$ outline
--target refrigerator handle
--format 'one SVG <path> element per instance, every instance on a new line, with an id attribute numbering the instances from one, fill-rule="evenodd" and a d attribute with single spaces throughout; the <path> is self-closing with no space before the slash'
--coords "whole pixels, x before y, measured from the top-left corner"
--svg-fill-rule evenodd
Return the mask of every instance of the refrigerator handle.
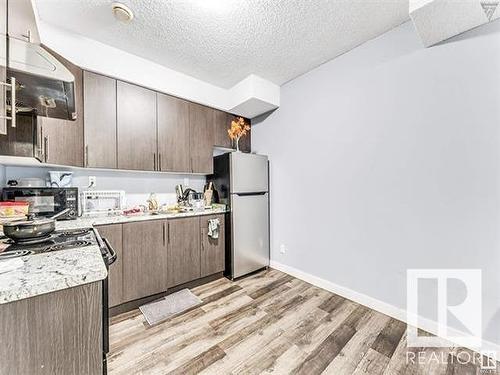
<path id="1" fill-rule="evenodd" d="M 257 196 L 264 195 L 268 193 L 269 192 L 266 191 L 262 192 L 253 192 L 237 193 L 233 193 L 234 195 L 241 196 Z"/>

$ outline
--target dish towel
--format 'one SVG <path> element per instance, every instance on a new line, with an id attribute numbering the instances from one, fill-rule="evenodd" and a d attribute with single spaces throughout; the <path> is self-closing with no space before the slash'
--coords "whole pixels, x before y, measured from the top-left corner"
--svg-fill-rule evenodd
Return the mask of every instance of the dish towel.
<path id="1" fill-rule="evenodd" d="M 214 239 L 218 239 L 219 237 L 219 233 L 220 223 L 219 219 L 210 219 L 208 222 L 208 236 Z"/>

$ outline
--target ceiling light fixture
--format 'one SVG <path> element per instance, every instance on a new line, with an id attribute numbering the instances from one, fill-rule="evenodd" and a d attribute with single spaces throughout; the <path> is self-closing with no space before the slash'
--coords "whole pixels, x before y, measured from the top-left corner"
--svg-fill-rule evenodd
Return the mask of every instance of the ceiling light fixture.
<path id="1" fill-rule="evenodd" d="M 131 21 L 134 17 L 134 15 L 131 9 L 125 5 L 121 3 L 116 2 L 112 4 L 112 11 L 115 18 L 119 21 L 124 22 L 126 23 Z"/>

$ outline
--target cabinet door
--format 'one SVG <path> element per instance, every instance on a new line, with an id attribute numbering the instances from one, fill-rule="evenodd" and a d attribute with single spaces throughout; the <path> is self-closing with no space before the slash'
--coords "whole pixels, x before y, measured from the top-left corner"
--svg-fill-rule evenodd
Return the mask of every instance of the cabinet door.
<path id="1" fill-rule="evenodd" d="M 2 342 L 0 349 L 0 357 L 2 361 L 0 368 L 0 375 L 45 375 L 62 374 L 66 375 L 87 374 L 92 375 L 103 374 L 103 351 L 102 304 L 102 290 L 100 281 L 39 295 L 0 305 L 0 335 Z"/>
<path id="2" fill-rule="evenodd" d="M 190 142 L 191 164 L 191 169 L 193 173 L 213 174 L 213 109 L 201 105 L 190 103 Z"/>
<path id="3" fill-rule="evenodd" d="M 228 113 L 214 109 L 213 114 L 214 121 L 213 119 L 214 146 L 229 148 L 233 148 L 232 142 L 228 135 L 228 130 L 231 126 L 231 122 L 234 118 L 234 116 Z"/>
<path id="4" fill-rule="evenodd" d="M 16 117 L 17 124 L 16 128 L 12 128 L 10 120 L 7 120 L 6 125 L 7 135 L 0 135 L 0 155 L 5 155 L 31 157 L 37 156 L 35 152 L 34 140 L 36 133 L 35 131 L 37 122 L 37 117 L 30 114 L 20 114 L 18 113 Z M 1 118 L 0 122 L 5 122 Z M 9 112 L 7 116 L 11 116 Z M 0 93 L 2 90 L 0 87 Z"/>
<path id="5" fill-rule="evenodd" d="M 158 118 L 157 122 L 158 130 L 158 146 L 159 170 L 173 172 L 191 172 L 189 148 L 189 103 L 183 100 L 163 94 L 157 93 L 157 110 Z"/>
<path id="6" fill-rule="evenodd" d="M 7 83 L 7 34 L 9 34 L 7 27 L 7 0 L 0 0 L 0 82 Z M 6 103 L 7 95 L 6 97 L 7 92 L 4 86 L 0 86 L 0 116 L 4 117 L 8 116 Z M 4 118 L 0 118 L 0 152 L 2 144 L 6 141 L 7 129 L 11 122 Z"/>
<path id="7" fill-rule="evenodd" d="M 117 84 L 117 134 L 118 156 L 118 168 L 130 170 L 156 170 L 157 162 L 156 111 L 156 92 L 134 85 L 118 81 Z"/>
<path id="8" fill-rule="evenodd" d="M 84 116 L 83 93 L 83 71 L 81 69 L 46 47 L 44 47 L 62 63 L 73 75 L 75 79 L 74 87 L 75 93 L 75 101 L 77 116 L 75 121 L 38 116 L 38 130 L 40 133 L 42 151 L 43 149 L 42 161 L 52 164 L 75 166 L 83 167 L 84 155 L 83 126 Z"/>
<path id="9" fill-rule="evenodd" d="M 240 139 L 240 150 L 244 152 L 251 152 L 251 128 L 250 130 L 244 137 Z M 248 119 L 246 119 L 247 124 L 251 124 L 251 121 Z"/>
<path id="10" fill-rule="evenodd" d="M 116 111 L 116 80 L 105 76 L 84 71 L 84 100 L 85 106 L 84 121 L 85 167 L 108 168 L 117 168 Z"/>
<path id="11" fill-rule="evenodd" d="M 178 285 L 200 278 L 200 250 L 199 217 L 194 218 L 172 219 L 168 221 L 168 285 L 169 287 Z"/>
<path id="12" fill-rule="evenodd" d="M 122 232 L 122 224 L 114 224 L 112 225 L 108 225 L 98 226 L 97 229 L 102 238 L 106 238 L 114 249 L 117 255 L 116 261 L 111 265 L 110 265 L 108 278 L 109 290 L 109 306 L 111 307 L 116 306 L 124 302 L 123 295 L 123 265 Z"/>
<path id="13" fill-rule="evenodd" d="M 166 238 L 167 222 L 163 220 L 148 221 L 123 224 L 123 295 L 125 301 L 129 301 L 166 291 L 167 287 L 167 249 Z"/>
<path id="14" fill-rule="evenodd" d="M 224 271 L 225 265 L 225 236 L 224 215 L 216 215 L 212 216 L 204 216 L 200 217 L 201 247 L 200 268 L 202 277 L 208 276 L 216 273 Z M 220 225 L 219 236 L 216 240 L 208 236 L 208 223 L 210 219 L 219 219 Z"/>

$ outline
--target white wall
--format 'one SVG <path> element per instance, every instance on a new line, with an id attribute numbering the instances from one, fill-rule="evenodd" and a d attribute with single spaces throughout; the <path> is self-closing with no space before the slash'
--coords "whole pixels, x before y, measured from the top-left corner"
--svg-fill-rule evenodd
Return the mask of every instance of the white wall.
<path id="1" fill-rule="evenodd" d="M 411 268 L 480 268 L 483 273 L 483 326 L 485 339 L 500 343 L 500 63 L 500 21 L 496 21 L 435 47 L 424 49 L 409 22 L 362 46 L 282 86 L 280 108 L 270 115 L 253 122 L 252 146 L 255 151 L 269 155 L 271 162 L 271 260 L 313 275 L 402 309 L 406 308 L 406 269 Z M 287 246 L 287 254 L 279 254 L 280 243 Z M 436 318 L 430 311 L 422 311 L 423 315 L 431 319 Z"/>
<path id="2" fill-rule="evenodd" d="M 94 190 L 124 190 L 126 193 L 126 202 L 128 206 L 132 206 L 141 204 L 145 204 L 148 197 L 151 192 L 155 192 L 161 204 L 171 204 L 175 202 L 175 185 L 188 183 L 189 187 L 201 192 L 206 180 L 206 176 L 192 175 L 181 175 L 138 172 L 108 171 L 77 169 L 70 169 L 73 173 L 73 186 L 86 190 L 88 186 L 88 176 L 97 176 L 97 184 Z M 48 171 L 53 170 L 64 170 L 65 168 L 21 167 L 6 166 L 1 166 L 0 171 L 0 176 L 3 187 L 7 181 L 12 179 L 16 180 L 22 177 L 35 177 L 44 179 L 48 179 Z"/>
<path id="3" fill-rule="evenodd" d="M 38 20 L 37 24 L 42 43 L 83 69 L 106 75 L 188 100 L 250 118 L 269 111 L 279 106 L 280 94 L 279 86 L 256 75 L 250 75 L 231 88 L 227 89 L 216 86 L 173 70 L 143 58 L 105 44 L 54 26 Z"/>

